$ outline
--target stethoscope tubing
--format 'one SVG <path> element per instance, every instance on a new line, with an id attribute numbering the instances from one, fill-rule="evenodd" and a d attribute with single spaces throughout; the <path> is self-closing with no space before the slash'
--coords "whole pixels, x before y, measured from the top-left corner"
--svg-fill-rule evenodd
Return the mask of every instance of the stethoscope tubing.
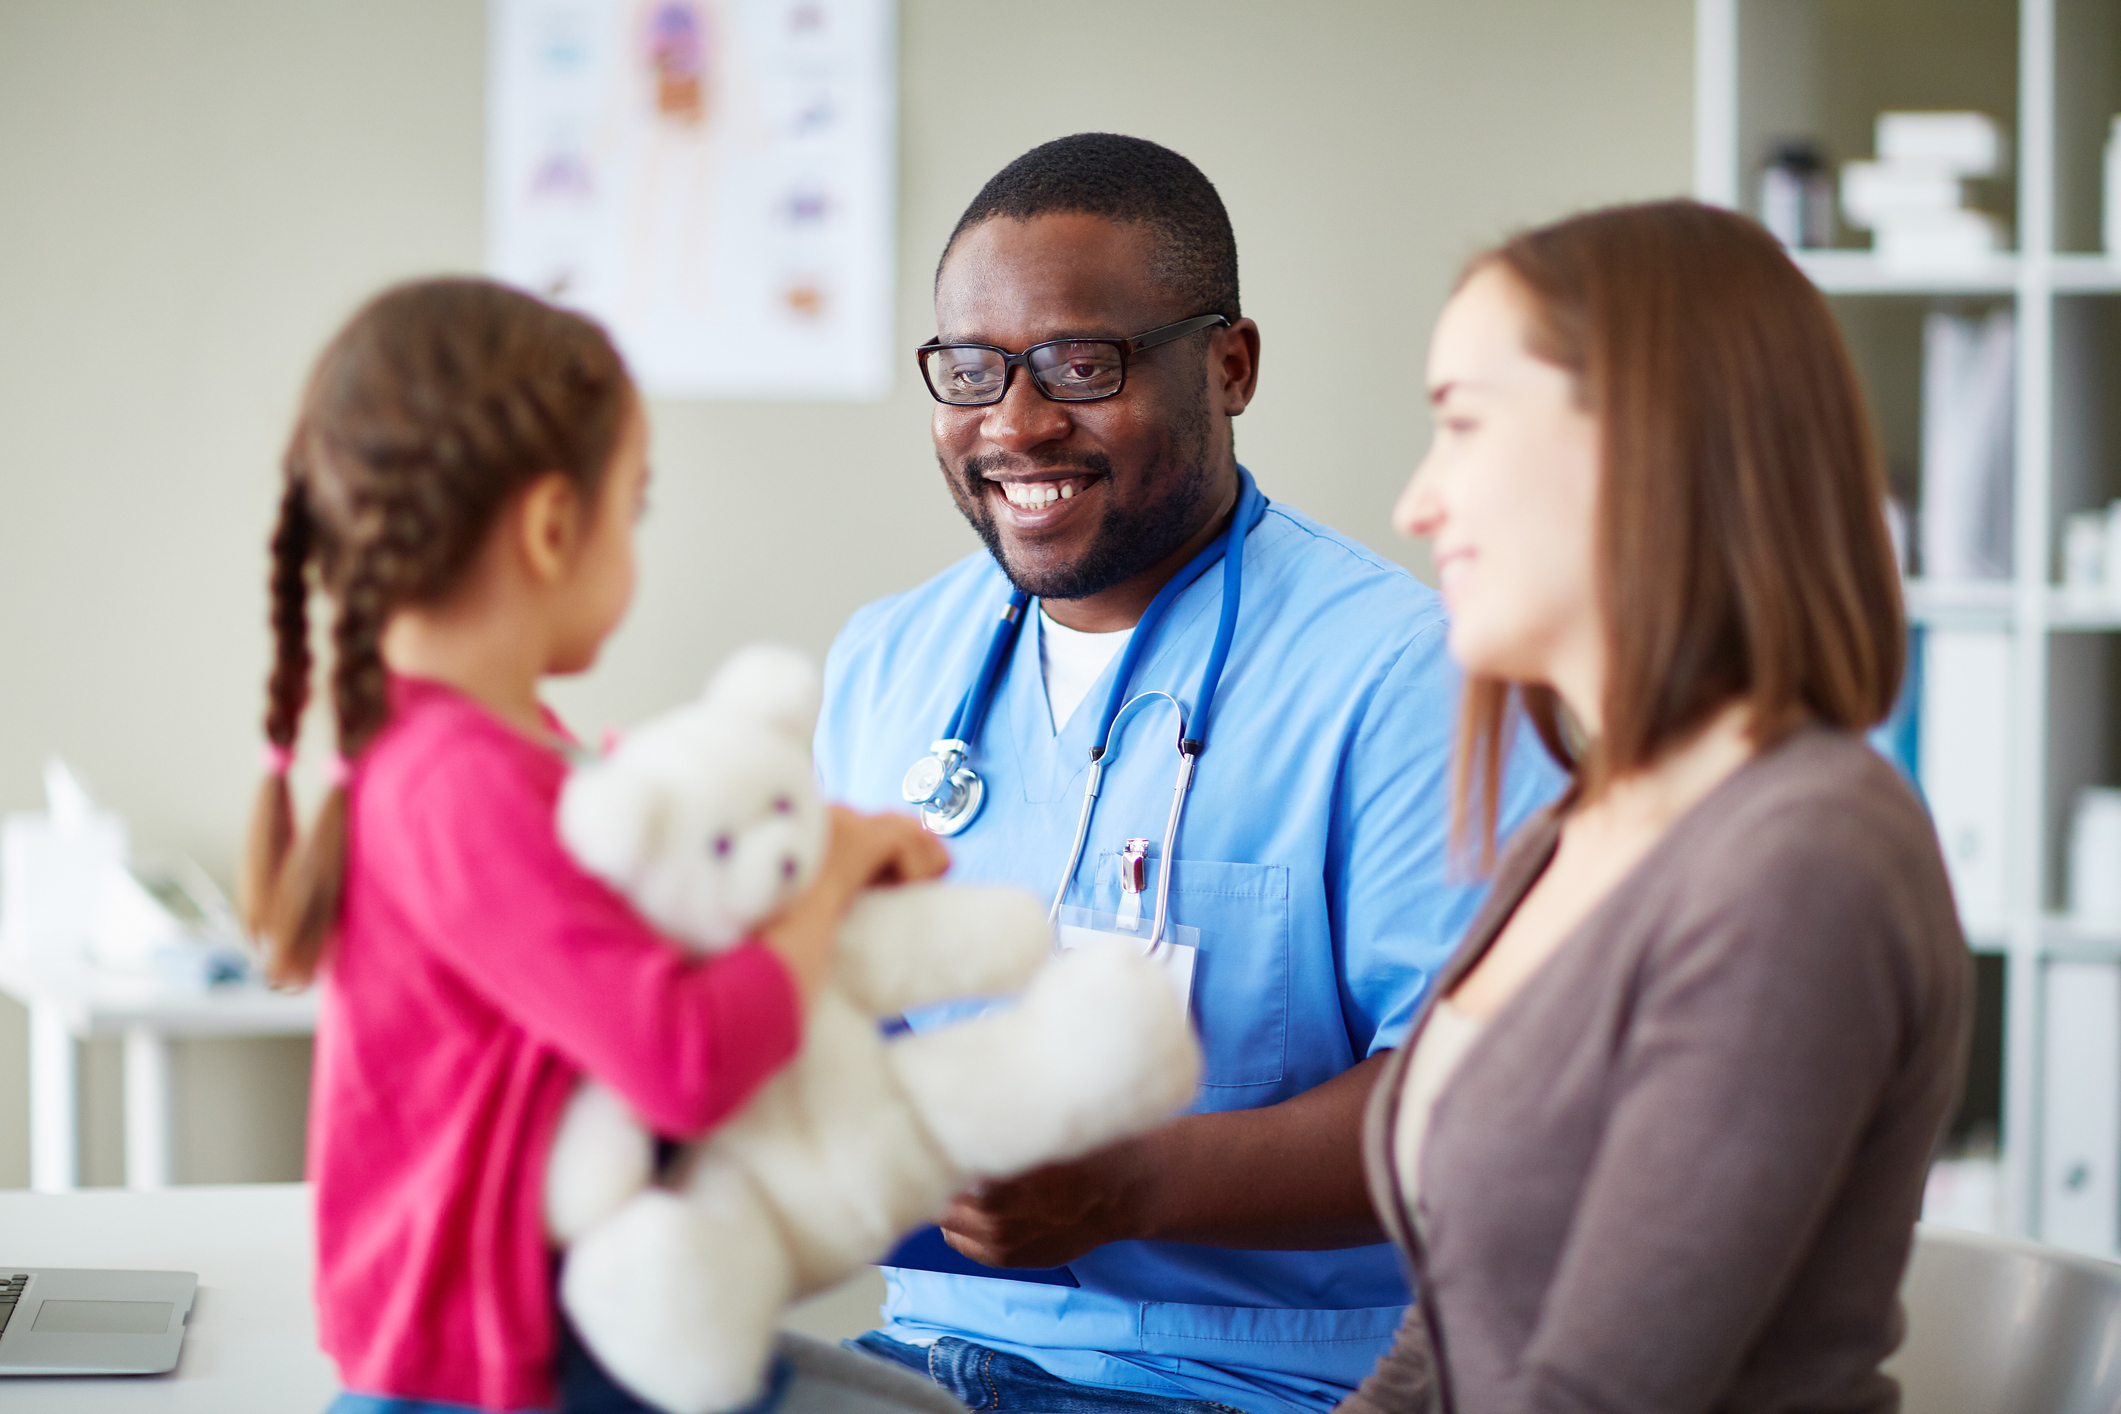
<path id="1" fill-rule="evenodd" d="M 992 700 L 994 683 L 1020 631 L 1030 597 L 1028 593 L 1019 589 L 1013 592 L 1001 612 L 999 626 L 991 636 L 988 649 L 972 688 L 961 702 L 946 736 L 969 744 L 975 740 Z"/>
<path id="2" fill-rule="evenodd" d="M 1229 525 L 1159 591 L 1138 622 L 1118 664 L 1091 754 L 1083 804 L 1069 855 L 1049 911 L 1049 922 L 1056 920 L 1083 853 L 1114 734 L 1128 708 L 1157 696 L 1169 701 L 1179 716 L 1177 747 L 1181 762 L 1164 838 L 1152 932 L 1145 952 L 1152 955 L 1163 947 L 1177 834 L 1199 755 L 1205 750 L 1208 718 L 1234 639 L 1242 598 L 1243 542 L 1265 513 L 1267 503 L 1248 474 L 1241 473 L 1241 494 Z M 1135 668 L 1173 602 L 1219 560 L 1225 566 L 1218 626 L 1203 672 L 1191 723 L 1178 699 L 1160 690 L 1125 696 Z M 1022 627 L 1031 596 L 1015 589 L 1002 611 L 975 680 L 953 716 L 948 737 L 970 751 L 990 707 L 996 681 Z"/>

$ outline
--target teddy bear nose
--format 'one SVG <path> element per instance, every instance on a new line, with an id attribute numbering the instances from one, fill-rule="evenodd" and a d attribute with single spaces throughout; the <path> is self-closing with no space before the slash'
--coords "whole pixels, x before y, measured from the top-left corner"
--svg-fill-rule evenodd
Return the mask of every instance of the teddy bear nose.
<path id="1" fill-rule="evenodd" d="M 784 879 L 792 880 L 796 877 L 798 869 L 798 863 L 793 855 L 783 857 L 781 864 L 781 872 Z"/>
<path id="2" fill-rule="evenodd" d="M 775 799 L 773 806 L 774 812 L 782 814 L 792 813 L 794 806 L 791 798 L 784 796 Z"/>
<path id="3" fill-rule="evenodd" d="M 730 836 L 725 834 L 715 837 L 711 843 L 712 852 L 718 859 L 728 856 L 733 846 Z"/>

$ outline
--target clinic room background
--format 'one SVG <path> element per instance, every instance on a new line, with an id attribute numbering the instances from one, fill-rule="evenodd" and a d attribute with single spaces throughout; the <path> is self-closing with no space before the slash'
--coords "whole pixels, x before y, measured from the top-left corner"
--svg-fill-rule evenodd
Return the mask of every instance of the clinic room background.
<path id="1" fill-rule="evenodd" d="M 1268 0 L 1087 0 L 1066 8 L 900 0 L 894 356 L 890 394 L 877 401 L 665 401 L 653 407 L 655 485 L 637 610 L 594 673 L 554 695 L 578 731 L 626 724 L 690 696 L 730 648 L 767 637 L 822 652 L 850 610 L 919 581 L 976 547 L 935 472 L 913 346 L 933 333 L 928 287 L 943 238 L 986 175 L 1041 140 L 1091 128 L 1140 134 L 1186 153 L 1218 184 L 1239 233 L 1245 308 L 1264 329 L 1263 392 L 1239 425 L 1239 453 L 1269 491 L 1423 572 L 1417 548 L 1390 536 L 1385 514 L 1428 437 L 1421 376 L 1428 329 L 1463 258 L 1507 231 L 1590 204 L 1685 193 L 1693 176 L 1692 0 L 1418 0 L 1290 5 Z M 45 758 L 62 755 L 147 846 L 187 853 L 226 884 L 254 783 L 267 635 L 263 553 L 281 444 L 308 360 L 360 298 L 402 276 L 480 269 L 485 253 L 487 10 L 467 0 L 0 0 L 0 722 L 0 811 L 41 808 Z M 300 1175 L 306 1041 L 186 1040 L 172 1050 L 176 1182 L 284 1179 Z M 97 1040 L 84 1048 L 81 1180 L 116 1184 L 123 1174 L 119 1045 Z M 0 999 L 0 1188 L 29 1183 L 25 1011 Z"/>

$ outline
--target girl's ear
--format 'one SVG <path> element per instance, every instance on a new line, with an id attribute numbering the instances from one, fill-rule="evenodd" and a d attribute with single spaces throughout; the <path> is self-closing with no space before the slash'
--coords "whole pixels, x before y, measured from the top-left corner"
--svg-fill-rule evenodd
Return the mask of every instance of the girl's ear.
<path id="1" fill-rule="evenodd" d="M 587 532 L 587 509 L 571 480 L 557 471 L 543 474 L 520 493 L 512 510 L 504 512 L 504 523 L 535 580 L 550 584 L 565 577 Z"/>

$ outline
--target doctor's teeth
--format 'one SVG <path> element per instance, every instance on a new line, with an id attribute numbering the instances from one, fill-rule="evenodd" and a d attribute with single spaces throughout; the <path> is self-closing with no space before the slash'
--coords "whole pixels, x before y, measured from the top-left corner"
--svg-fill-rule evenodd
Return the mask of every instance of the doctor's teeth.
<path id="1" fill-rule="evenodd" d="M 1073 482 L 1058 483 L 1003 483 L 1003 493 L 1012 504 L 1025 509 L 1041 509 L 1060 500 L 1071 499 L 1077 489 Z"/>

